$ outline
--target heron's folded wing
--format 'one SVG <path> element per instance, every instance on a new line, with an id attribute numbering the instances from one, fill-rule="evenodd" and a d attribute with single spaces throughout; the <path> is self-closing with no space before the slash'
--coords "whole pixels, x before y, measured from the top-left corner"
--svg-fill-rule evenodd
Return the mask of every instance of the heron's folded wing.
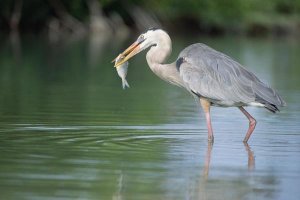
<path id="1" fill-rule="evenodd" d="M 230 101 L 236 103 L 246 103 L 257 102 L 265 105 L 270 104 L 278 106 L 285 106 L 286 104 L 277 92 L 269 86 L 261 81 L 251 72 L 246 69 L 240 64 L 228 56 L 209 47 L 203 44 L 198 43 L 189 46 L 180 53 L 179 57 L 184 57 L 186 61 L 183 65 L 180 73 L 182 77 L 186 82 L 187 85 L 197 92 L 209 98 L 225 101 Z"/>
<path id="2" fill-rule="evenodd" d="M 195 44 L 184 50 L 180 55 L 184 60 L 179 67 L 180 75 L 186 85 L 192 92 L 204 97 L 227 104 L 249 103 L 255 101 L 255 94 L 253 90 L 253 80 L 259 80 L 252 73 L 247 71 L 238 63 L 233 60 L 229 57 L 202 44 Z"/>

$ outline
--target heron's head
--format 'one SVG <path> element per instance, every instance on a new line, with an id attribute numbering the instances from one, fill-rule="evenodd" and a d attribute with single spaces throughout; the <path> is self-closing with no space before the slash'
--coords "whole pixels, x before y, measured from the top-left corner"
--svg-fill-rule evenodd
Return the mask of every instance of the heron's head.
<path id="1" fill-rule="evenodd" d="M 122 57 L 122 59 L 120 59 L 116 62 L 115 63 L 115 67 L 116 67 L 122 64 L 137 54 L 146 49 L 150 47 L 155 46 L 160 42 L 161 43 L 162 38 L 168 38 L 170 41 L 170 39 L 167 33 L 160 29 L 152 28 L 141 34 L 133 44 L 128 47 L 125 51 L 121 53 Z M 113 61 L 114 62 L 116 59 L 113 60 Z"/>

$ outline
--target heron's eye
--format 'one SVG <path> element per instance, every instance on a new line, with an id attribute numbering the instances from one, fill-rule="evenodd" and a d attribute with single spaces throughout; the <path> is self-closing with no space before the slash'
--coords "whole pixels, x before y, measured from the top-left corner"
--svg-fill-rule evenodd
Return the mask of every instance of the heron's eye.
<path id="1" fill-rule="evenodd" d="M 140 38 L 142 41 L 144 39 L 144 35 L 141 35 Z"/>

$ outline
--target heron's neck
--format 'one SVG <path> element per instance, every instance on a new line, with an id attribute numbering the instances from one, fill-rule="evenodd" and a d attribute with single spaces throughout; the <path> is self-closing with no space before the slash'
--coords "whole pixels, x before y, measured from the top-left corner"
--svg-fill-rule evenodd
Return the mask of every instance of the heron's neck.
<path id="1" fill-rule="evenodd" d="M 168 82 L 179 86 L 183 86 L 183 84 L 179 75 L 179 73 L 176 68 L 176 64 L 175 62 L 170 64 L 164 64 L 165 60 L 168 58 L 171 53 L 172 49 L 171 39 L 167 36 L 168 37 L 164 38 L 157 43 L 156 46 L 152 46 L 148 52 L 147 53 L 146 58 L 149 66 L 152 71 L 158 76 L 162 79 Z"/>
<path id="2" fill-rule="evenodd" d="M 169 38 L 164 38 L 157 42 L 155 46 L 152 46 L 148 52 L 147 53 L 146 58 L 149 66 L 152 70 L 159 65 L 160 65 L 168 58 L 171 53 L 172 49 L 171 39 Z"/>

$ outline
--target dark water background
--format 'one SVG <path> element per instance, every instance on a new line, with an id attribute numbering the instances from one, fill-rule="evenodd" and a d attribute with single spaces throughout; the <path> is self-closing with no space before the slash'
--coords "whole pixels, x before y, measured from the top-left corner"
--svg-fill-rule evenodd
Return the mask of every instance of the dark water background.
<path id="1" fill-rule="evenodd" d="M 122 42 L 111 40 L 89 39 L 78 42 L 62 42 L 58 44 L 50 44 L 42 38 L 30 36 L 22 38 L 21 45 L 12 47 L 9 41 L 2 37 L 0 51 L 0 199 L 46 199 L 173 199 L 300 199 L 300 105 L 300 48 L 299 41 L 290 39 L 202 38 L 180 37 L 174 38 L 172 62 L 184 47 L 192 43 L 201 41 L 233 57 L 275 88 L 284 98 L 289 105 L 276 115 L 260 108 L 246 108 L 257 119 L 258 124 L 248 146 L 242 143 L 248 124 L 247 120 L 237 108 L 213 108 L 212 113 L 215 141 L 213 147 L 207 144 L 207 131 L 203 114 L 200 108 L 186 91 L 164 83 L 152 73 L 146 64 L 144 52 L 132 59 L 129 68 L 128 81 L 131 87 L 127 90 L 121 90 L 121 82 L 110 61 L 133 40 Z"/>

